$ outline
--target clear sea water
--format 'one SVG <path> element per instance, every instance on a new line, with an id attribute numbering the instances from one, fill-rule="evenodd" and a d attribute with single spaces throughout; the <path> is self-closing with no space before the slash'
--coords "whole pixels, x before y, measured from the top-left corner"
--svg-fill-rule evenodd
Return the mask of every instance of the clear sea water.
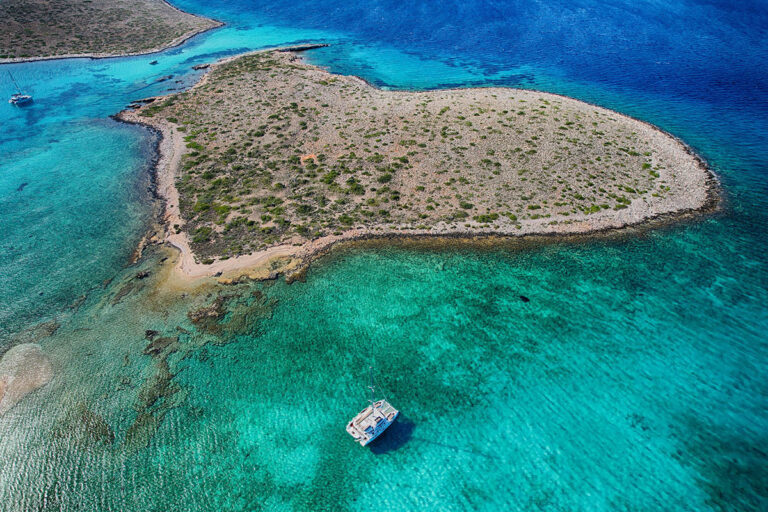
<path id="1" fill-rule="evenodd" d="M 55 380 L 0 418 L 0 510 L 567 510 L 768 510 L 768 100 L 768 5 L 764 2 L 675 1 L 356 1 L 352 5 L 329 1 L 182 0 L 179 7 L 225 21 L 228 25 L 159 55 L 103 60 L 63 60 L 3 66 L 36 97 L 33 107 L 18 110 L 0 101 L 0 353 L 19 340 L 37 340 L 55 362 Z M 256 283 L 190 292 L 162 287 L 161 250 L 130 267 L 130 255 L 156 214 L 150 176 L 156 139 L 149 131 L 109 119 L 132 100 L 187 86 L 197 78 L 190 66 L 251 49 L 307 41 L 331 42 L 333 46 L 306 54 L 312 62 L 392 88 L 504 85 L 561 93 L 609 107 L 659 125 L 693 146 L 713 167 L 723 183 L 723 211 L 707 218 L 631 236 L 479 250 L 373 246 L 338 251 L 314 265 L 303 283 Z M 371 355 L 387 397 L 403 412 L 400 421 L 369 449 L 354 445 L 342 427 L 366 402 L 365 378 Z M 221 297 L 227 315 L 215 325 L 194 326 L 186 314 Z M 145 353 L 147 328 L 175 338 L 178 350 L 165 359 Z M 51 337 L 29 327 L 54 317 L 60 326 Z M 13 92 L 7 76 L 0 76 L 0 95 Z M 133 279 L 141 269 L 151 270 L 149 279 Z M 152 83 L 170 73 L 174 80 Z"/>

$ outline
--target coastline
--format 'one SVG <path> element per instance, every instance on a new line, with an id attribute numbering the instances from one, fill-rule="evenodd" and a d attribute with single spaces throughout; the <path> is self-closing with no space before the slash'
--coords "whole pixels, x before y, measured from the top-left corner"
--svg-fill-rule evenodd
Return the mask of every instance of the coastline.
<path id="1" fill-rule="evenodd" d="M 179 195 L 174 183 L 186 147 L 182 133 L 161 119 L 141 117 L 133 110 L 123 110 L 114 117 L 120 121 L 147 126 L 158 131 L 161 137 L 158 147 L 159 158 L 156 167 L 157 192 L 164 204 L 162 223 L 164 232 L 163 241 L 177 249 L 180 255 L 175 265 L 176 273 L 187 281 L 207 277 L 218 277 L 221 282 L 228 283 L 241 277 L 256 279 L 274 278 L 278 273 L 285 273 L 290 281 L 301 277 L 313 260 L 328 253 L 334 246 L 361 243 L 420 243 L 427 240 L 426 245 L 440 245 L 444 242 L 468 245 L 518 241 L 531 242 L 601 236 L 612 236 L 636 229 L 650 229 L 675 223 L 717 211 L 722 196 L 719 180 L 706 161 L 682 140 L 652 124 L 603 107 L 558 94 L 527 90 L 543 97 L 555 97 L 594 107 L 640 124 L 645 129 L 669 139 L 694 160 L 698 170 L 704 173 L 703 197 L 697 200 L 688 198 L 688 203 L 666 211 L 644 214 L 625 210 L 612 217 L 582 218 L 570 223 L 550 224 L 545 220 L 527 222 L 524 228 L 473 227 L 464 229 L 436 226 L 431 229 L 417 229 L 406 227 L 395 229 L 382 225 L 352 229 L 337 235 L 328 235 L 303 243 L 282 243 L 254 253 L 223 259 L 217 259 L 211 264 L 198 263 L 195 259 L 179 208 Z M 259 50 L 225 58 L 212 64 L 190 90 L 205 85 L 211 71 L 218 66 L 249 54 L 280 50 L 291 51 L 291 46 Z M 369 87 L 378 88 L 362 78 L 350 76 Z M 393 93 L 415 93 L 431 91 L 389 91 Z M 311 67 L 329 74 L 327 70 L 305 63 Z M 511 89 L 494 87 L 482 89 Z M 275 260 L 283 260 L 281 264 L 275 264 Z"/>
<path id="2" fill-rule="evenodd" d="M 164 45 L 140 51 L 120 53 L 97 52 L 74 54 L 67 54 L 43 56 L 26 57 L 4 58 L 0 59 L 0 65 L 9 64 L 45 61 L 83 58 L 95 60 L 114 58 L 131 57 L 156 54 L 178 47 L 182 45 L 194 37 L 225 26 L 225 23 L 218 20 L 183 11 L 179 9 L 166 0 L 161 0 L 168 6 L 181 13 L 211 22 L 213 25 L 203 29 L 190 31 L 176 38 Z"/>
<path id="3" fill-rule="evenodd" d="M 156 195 L 164 203 L 160 221 L 164 234 L 161 240 L 178 250 L 179 254 L 176 266 L 180 274 L 189 279 L 194 279 L 239 271 L 251 270 L 276 258 L 288 257 L 300 257 L 299 247 L 285 244 L 274 246 L 266 250 L 225 260 L 220 260 L 208 265 L 196 262 L 186 231 L 174 232 L 174 225 L 184 226 L 184 222 L 179 207 L 179 195 L 175 185 L 175 175 L 185 148 L 185 144 L 182 134 L 164 122 L 157 120 L 151 123 L 139 117 L 131 111 L 123 111 L 114 116 L 118 121 L 142 125 L 158 131 L 160 135 L 158 146 L 159 157 L 155 165 L 156 171 Z M 206 73 L 198 84 L 203 84 Z"/>

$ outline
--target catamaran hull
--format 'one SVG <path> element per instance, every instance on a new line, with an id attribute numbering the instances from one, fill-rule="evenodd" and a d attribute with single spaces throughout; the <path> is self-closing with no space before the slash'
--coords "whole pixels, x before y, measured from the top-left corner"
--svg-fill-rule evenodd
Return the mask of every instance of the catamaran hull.
<path id="1" fill-rule="evenodd" d="M 376 433 L 368 440 L 360 443 L 362 446 L 366 446 L 372 442 L 376 439 L 388 429 L 396 420 L 399 415 L 399 412 L 397 412 L 391 421 L 390 421 L 380 430 Z"/>
<path id="2" fill-rule="evenodd" d="M 31 104 L 34 100 L 31 98 L 25 98 L 27 99 L 23 99 L 9 100 L 9 103 L 15 106 L 23 106 Z"/>

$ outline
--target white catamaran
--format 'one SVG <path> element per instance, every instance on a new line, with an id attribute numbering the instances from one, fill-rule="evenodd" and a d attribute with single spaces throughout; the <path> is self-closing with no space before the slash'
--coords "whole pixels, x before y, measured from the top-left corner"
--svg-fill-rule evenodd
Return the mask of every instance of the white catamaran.
<path id="1" fill-rule="evenodd" d="M 348 423 L 346 427 L 347 432 L 354 437 L 356 441 L 365 446 L 374 440 L 390 426 L 396 419 L 399 413 L 385 398 L 376 401 L 374 394 L 375 390 L 373 379 L 372 367 L 369 367 L 370 381 L 369 388 L 371 393 L 370 398 L 370 405 L 363 410 Z"/>

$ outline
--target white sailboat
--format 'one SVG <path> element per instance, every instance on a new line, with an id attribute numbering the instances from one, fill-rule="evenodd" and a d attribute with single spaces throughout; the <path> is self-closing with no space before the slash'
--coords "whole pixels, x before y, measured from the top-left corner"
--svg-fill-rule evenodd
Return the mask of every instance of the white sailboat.
<path id="1" fill-rule="evenodd" d="M 16 106 L 22 106 L 27 104 L 32 103 L 33 99 L 31 95 L 26 94 L 22 93 L 17 83 L 9 71 L 9 75 L 15 87 L 17 92 L 13 94 L 9 100 L 9 103 Z"/>
<path id="2" fill-rule="evenodd" d="M 353 436 L 356 441 L 365 446 L 374 440 L 390 426 L 396 419 L 399 413 L 385 398 L 378 400 L 375 399 L 375 389 L 373 378 L 372 367 L 369 367 L 369 376 L 370 380 L 369 387 L 371 393 L 369 403 L 371 404 L 353 418 L 347 425 L 346 429 L 349 434 Z"/>

